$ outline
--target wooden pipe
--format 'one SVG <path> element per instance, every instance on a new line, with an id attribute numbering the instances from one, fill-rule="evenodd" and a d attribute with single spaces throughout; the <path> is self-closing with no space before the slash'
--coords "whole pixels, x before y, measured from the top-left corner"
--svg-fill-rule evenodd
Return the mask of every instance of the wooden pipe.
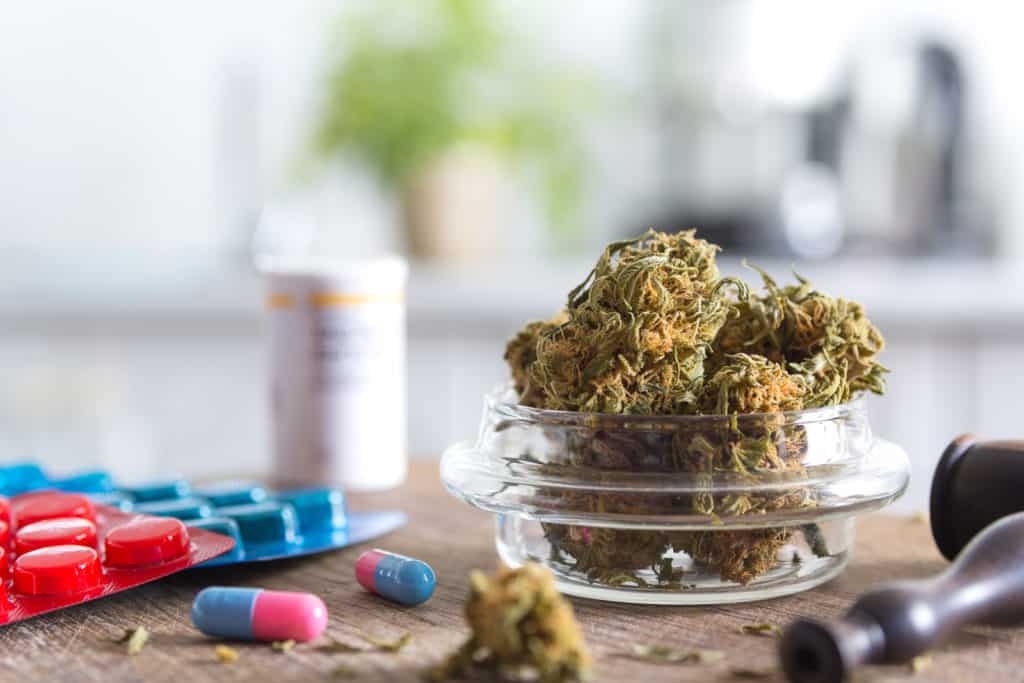
<path id="1" fill-rule="evenodd" d="M 952 560 L 969 541 L 983 529 L 999 518 L 1024 510 L 1024 441 L 978 441 L 973 434 L 965 434 L 953 440 L 946 448 L 936 468 L 932 484 L 930 500 L 930 515 L 933 537 L 940 551 L 947 559 Z"/>
<path id="2" fill-rule="evenodd" d="M 980 441 L 968 433 L 953 440 L 946 448 L 936 468 L 931 489 L 930 512 L 933 537 L 942 555 L 956 562 L 940 575 L 923 581 L 895 583 L 863 595 L 839 622 L 828 624 L 812 620 L 800 620 L 789 626 L 781 645 L 782 665 L 794 683 L 836 683 L 846 680 L 853 668 L 861 664 L 903 662 L 934 647 L 964 624 L 1012 625 L 1024 622 L 1024 441 Z"/>
<path id="3" fill-rule="evenodd" d="M 827 623 L 811 620 L 797 620 L 786 630 L 781 643 L 782 665 L 792 683 L 840 683 L 848 680 L 853 668 L 863 664 L 904 662 L 938 645 L 961 627 L 970 624 L 1005 626 L 1024 624 L 1024 511 L 1002 518 L 987 527 L 968 544 L 949 568 L 931 579 L 893 583 L 862 595 L 839 622 Z"/>

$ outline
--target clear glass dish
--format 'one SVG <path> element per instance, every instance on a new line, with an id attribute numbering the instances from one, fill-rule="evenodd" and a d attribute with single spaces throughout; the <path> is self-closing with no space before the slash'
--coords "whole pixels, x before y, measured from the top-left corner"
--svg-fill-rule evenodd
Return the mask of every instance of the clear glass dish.
<path id="1" fill-rule="evenodd" d="M 477 442 L 450 446 L 442 458 L 442 481 L 450 493 L 474 506 L 497 514 L 496 546 L 503 561 L 515 567 L 531 559 L 552 569 L 564 593 L 596 599 L 653 604 L 714 604 L 766 599 L 806 590 L 839 574 L 848 562 L 854 543 L 854 516 L 884 507 L 904 492 L 909 478 L 908 460 L 903 449 L 872 435 L 864 402 L 796 412 L 731 416 L 627 416 L 543 410 L 516 405 L 514 392 L 504 388 L 487 397 Z"/>

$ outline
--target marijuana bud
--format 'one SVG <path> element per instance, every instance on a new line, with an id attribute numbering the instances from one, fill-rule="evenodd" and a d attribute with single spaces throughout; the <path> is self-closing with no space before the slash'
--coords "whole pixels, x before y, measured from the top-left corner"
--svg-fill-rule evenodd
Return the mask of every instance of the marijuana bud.
<path id="1" fill-rule="evenodd" d="M 560 683 L 584 679 L 589 669 L 590 658 L 570 603 L 556 590 L 552 573 L 534 562 L 517 569 L 502 569 L 495 575 L 489 577 L 475 570 L 470 576 L 470 593 L 465 609 L 465 616 L 472 630 L 469 640 L 440 666 L 427 673 L 432 681 L 443 681 L 466 674 L 475 667 L 487 668 L 502 674 L 513 674 L 527 670 L 543 683 Z"/>
<path id="2" fill-rule="evenodd" d="M 535 360 L 528 366 L 529 386 L 536 385 L 543 408 L 607 413 L 668 414 L 682 412 L 695 401 L 694 385 L 703 377 L 703 363 L 712 342 L 729 313 L 728 284 L 746 294 L 746 285 L 730 278 L 720 278 L 715 260 L 716 246 L 696 237 L 693 230 L 671 235 L 650 231 L 639 239 L 609 244 L 584 282 L 569 293 L 565 323 L 544 329 L 528 328 L 521 333 L 527 339 L 536 332 Z"/>
<path id="3" fill-rule="evenodd" d="M 556 328 L 567 320 L 567 316 L 563 313 L 548 321 L 535 321 L 528 324 L 508 342 L 504 356 L 505 360 L 509 366 L 513 381 L 514 387 L 520 398 L 522 404 L 532 406 L 542 405 L 543 399 L 538 386 L 531 382 L 529 370 L 537 356 L 536 348 L 538 339 L 542 333 L 548 332 Z"/>
<path id="4" fill-rule="evenodd" d="M 715 343 L 717 354 L 752 353 L 787 365 L 787 370 L 803 379 L 808 389 L 803 407 L 810 408 L 844 403 L 862 391 L 884 392 L 884 373 L 888 371 L 875 358 L 884 348 L 884 338 L 866 316 L 860 304 L 842 299 L 835 299 L 814 289 L 808 281 L 797 275 L 797 284 L 782 287 L 760 270 L 766 293 L 751 296 L 735 305 L 733 314 L 722 327 Z"/>
<path id="5" fill-rule="evenodd" d="M 702 413 L 720 415 L 790 411 L 802 409 L 806 390 L 801 378 L 790 376 L 780 364 L 761 356 L 739 353 L 725 356 L 722 363 L 702 388 L 699 404 Z"/>

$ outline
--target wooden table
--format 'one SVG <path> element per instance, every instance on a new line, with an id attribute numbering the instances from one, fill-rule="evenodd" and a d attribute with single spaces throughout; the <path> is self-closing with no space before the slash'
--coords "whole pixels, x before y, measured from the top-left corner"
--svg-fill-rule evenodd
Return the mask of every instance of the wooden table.
<path id="1" fill-rule="evenodd" d="M 353 508 L 400 506 L 408 512 L 412 523 L 378 542 L 380 546 L 423 559 L 434 567 L 440 579 L 431 601 L 416 608 L 399 608 L 363 591 L 355 582 L 353 565 L 363 546 L 315 557 L 249 567 L 228 567 L 188 573 L 109 598 L 0 629 L 0 681 L 173 681 L 180 683 L 243 681 L 339 680 L 336 669 L 351 670 L 356 681 L 414 681 L 425 666 L 434 663 L 463 641 L 466 631 L 461 612 L 470 569 L 495 567 L 492 518 L 447 496 L 439 485 L 435 463 L 416 463 L 406 486 L 389 494 L 353 496 Z M 856 557 L 843 575 L 827 585 L 794 597 L 753 604 L 703 608 L 665 608 L 572 600 L 595 658 L 594 681 L 734 681 L 730 667 L 773 667 L 775 638 L 740 634 L 741 623 L 766 622 L 782 625 L 799 615 L 837 616 L 860 592 L 882 580 L 918 577 L 938 571 L 945 565 L 933 547 L 924 521 L 876 515 L 859 522 Z M 245 585 L 316 592 L 331 610 L 328 635 L 359 646 L 359 632 L 390 639 L 411 631 L 414 640 L 398 653 L 324 654 L 312 644 L 300 644 L 288 653 L 276 652 L 267 644 L 232 644 L 241 657 L 232 664 L 219 663 L 214 654 L 215 642 L 198 634 L 190 625 L 189 607 L 197 589 L 210 584 Z M 1024 631 L 972 628 L 933 656 L 931 668 L 913 675 L 907 667 L 874 667 L 857 680 L 972 681 L 1024 681 Z M 617 657 L 631 643 L 658 643 L 725 650 L 726 662 L 700 665 L 658 665 Z M 128 657 L 125 646 L 112 641 L 126 629 L 142 625 L 153 634 L 140 655 Z"/>

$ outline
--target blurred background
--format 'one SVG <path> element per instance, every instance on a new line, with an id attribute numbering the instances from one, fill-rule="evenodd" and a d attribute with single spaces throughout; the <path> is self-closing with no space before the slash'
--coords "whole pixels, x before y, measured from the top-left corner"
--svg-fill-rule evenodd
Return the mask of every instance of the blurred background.
<path id="1" fill-rule="evenodd" d="M 474 436 L 483 392 L 504 379 L 503 344 L 526 320 L 553 315 L 606 242 L 655 228 L 693 228 L 723 246 L 722 269 L 740 274 L 744 257 L 782 278 L 793 267 L 825 291 L 861 301 L 889 341 L 890 392 L 870 404 L 877 431 L 909 449 L 915 477 L 902 509 L 924 510 L 932 468 L 947 440 L 967 429 L 988 436 L 1024 436 L 1017 395 L 1024 370 L 1024 98 L 1017 68 L 1024 52 L 1012 3 L 609 0 L 421 0 L 178 3 L 44 0 L 4 5 L 0 17 L 0 459 L 39 458 L 57 470 L 101 465 L 129 479 L 174 471 L 196 477 L 266 470 L 270 459 L 262 282 L 252 264 L 261 254 L 314 253 L 360 258 L 398 250 L 409 258 L 409 446 L 412 457 L 437 457 L 447 444 Z"/>

